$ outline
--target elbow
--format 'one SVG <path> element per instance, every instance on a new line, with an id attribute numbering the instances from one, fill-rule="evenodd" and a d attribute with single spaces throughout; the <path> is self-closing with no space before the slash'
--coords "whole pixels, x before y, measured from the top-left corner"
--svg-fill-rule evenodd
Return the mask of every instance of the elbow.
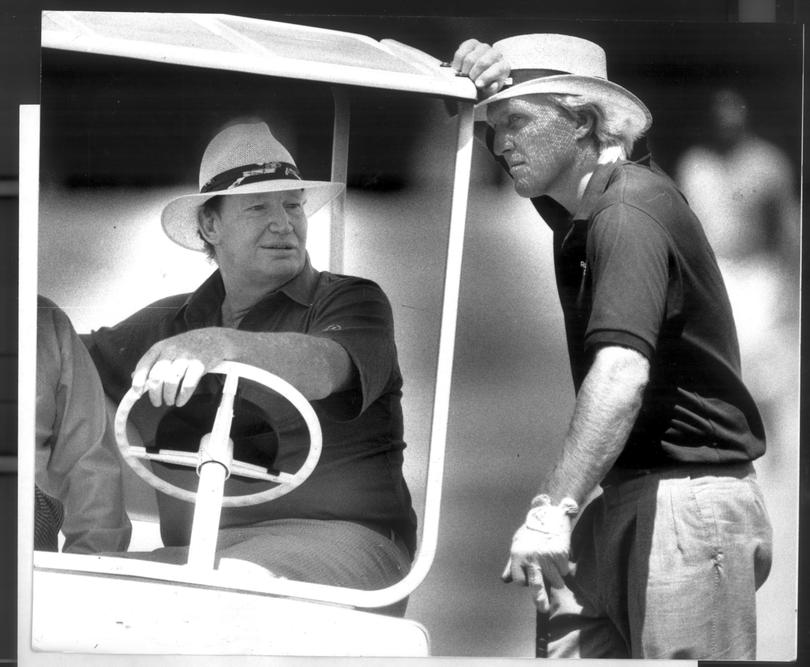
<path id="1" fill-rule="evenodd" d="M 306 385 L 302 392 L 308 400 L 319 400 L 327 397 L 334 393 L 350 388 L 356 381 L 357 371 L 349 355 L 343 347 L 331 341 L 324 341 L 319 354 L 313 355 L 312 362 L 312 371 L 309 375 Z"/>
<path id="2" fill-rule="evenodd" d="M 601 368 L 611 386 L 634 402 L 640 405 L 645 390 L 649 382 L 650 376 L 650 363 L 646 357 L 634 349 L 615 346 L 609 346 L 600 349 L 597 353 L 595 365 Z"/>
<path id="3" fill-rule="evenodd" d="M 302 394 L 310 401 L 315 401 L 323 399 L 338 391 L 338 387 L 333 383 L 324 378 L 312 380 L 308 385 L 302 388 Z"/>
<path id="4" fill-rule="evenodd" d="M 300 374 L 292 383 L 299 392 L 309 401 L 314 401 L 323 399 L 332 394 L 335 390 L 334 385 L 323 366 L 317 365 L 311 367 L 306 374 Z"/>

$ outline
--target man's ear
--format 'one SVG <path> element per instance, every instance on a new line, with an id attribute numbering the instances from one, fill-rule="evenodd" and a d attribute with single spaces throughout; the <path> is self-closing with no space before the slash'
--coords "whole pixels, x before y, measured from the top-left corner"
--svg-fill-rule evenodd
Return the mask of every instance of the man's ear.
<path id="1" fill-rule="evenodd" d="M 575 119 L 576 124 L 575 131 L 575 138 L 579 140 L 590 137 L 594 130 L 595 121 L 593 117 L 590 113 L 578 113 Z"/>
<path id="2" fill-rule="evenodd" d="M 197 215 L 198 225 L 200 233 L 205 240 L 215 246 L 218 238 L 218 228 L 216 224 L 217 218 L 216 212 L 212 211 L 210 207 L 206 206 L 199 207 Z"/>

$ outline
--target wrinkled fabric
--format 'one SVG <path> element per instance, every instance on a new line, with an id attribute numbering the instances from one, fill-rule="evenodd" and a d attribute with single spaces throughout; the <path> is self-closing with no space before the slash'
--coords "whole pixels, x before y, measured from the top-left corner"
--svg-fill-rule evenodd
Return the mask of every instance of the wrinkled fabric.
<path id="1" fill-rule="evenodd" d="M 351 522 L 298 519 L 282 519 L 249 526 L 222 529 L 219 533 L 216 554 L 216 564 L 223 558 L 242 559 L 266 568 L 274 575 L 292 580 L 365 590 L 377 590 L 393 585 L 404 577 L 410 569 L 410 560 L 403 544 L 397 545 L 393 540 L 363 526 Z M 125 557 L 176 564 L 185 564 L 188 557 L 188 547 L 164 547 L 151 552 L 128 552 Z M 407 598 L 388 607 L 370 610 L 390 615 L 403 616 L 407 605 Z"/>
<path id="2" fill-rule="evenodd" d="M 35 495 L 34 549 L 40 551 L 58 552 L 59 533 L 64 519 L 64 508 L 61 502 L 45 493 L 36 485 Z"/>
<path id="3" fill-rule="evenodd" d="M 551 589 L 549 657 L 677 659 L 701 660 L 754 659 L 756 648 L 756 616 L 755 593 L 767 577 L 771 564 L 772 532 L 763 497 L 750 464 L 718 466 L 710 475 L 705 470 L 708 466 L 648 472 L 605 486 L 604 492 L 587 507 L 576 526 L 572 538 L 572 572 L 566 579 L 564 588 Z"/>
<path id="4" fill-rule="evenodd" d="M 117 450 L 102 388 L 92 360 L 65 313 L 47 299 L 39 296 L 37 335 L 36 454 L 36 486 L 64 506 L 64 521 L 61 528 L 65 538 L 63 551 L 77 553 L 93 553 L 126 549 L 130 541 L 131 525 L 125 511 L 120 457 Z"/>

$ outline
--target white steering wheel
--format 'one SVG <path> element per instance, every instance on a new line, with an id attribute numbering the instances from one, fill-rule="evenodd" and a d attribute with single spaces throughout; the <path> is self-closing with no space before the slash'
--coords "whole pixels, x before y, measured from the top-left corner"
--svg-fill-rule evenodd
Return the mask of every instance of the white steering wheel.
<path id="1" fill-rule="evenodd" d="M 130 410 L 143 393 L 131 388 L 121 401 L 117 410 L 114 423 L 116 441 L 124 459 L 137 474 L 155 489 L 182 500 L 195 503 L 197 493 L 176 486 L 156 475 L 142 463 L 143 459 L 161 461 L 196 468 L 198 472 L 203 465 L 214 461 L 225 466 L 226 477 L 232 474 L 277 483 L 274 487 L 256 493 L 222 497 L 222 507 L 236 507 L 260 504 L 287 494 L 306 480 L 314 469 L 320 456 L 322 445 L 322 434 L 318 418 L 306 398 L 288 382 L 269 372 L 250 365 L 224 360 L 209 372 L 226 375 L 222 397 L 211 434 L 202 439 L 200 451 L 196 453 L 174 450 L 165 450 L 155 453 L 147 451 L 145 447 L 131 445 L 127 436 L 127 423 Z M 249 379 L 279 393 L 295 407 L 305 421 L 309 436 L 309 449 L 306 459 L 296 472 L 271 474 L 262 466 L 232 460 L 232 442 L 228 439 L 233 415 L 233 402 L 239 377 Z M 227 451 L 231 453 L 222 456 L 220 452 Z"/>

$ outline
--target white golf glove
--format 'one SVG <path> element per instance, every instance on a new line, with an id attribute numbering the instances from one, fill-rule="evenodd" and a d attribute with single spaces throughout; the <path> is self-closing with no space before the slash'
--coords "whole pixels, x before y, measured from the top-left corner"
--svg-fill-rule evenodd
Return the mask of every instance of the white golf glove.
<path id="1" fill-rule="evenodd" d="M 506 582 L 514 581 L 531 587 L 537 610 L 544 613 L 549 611 L 549 602 L 546 585 L 556 588 L 564 587 L 563 577 L 568 574 L 570 567 L 569 561 L 571 534 L 573 520 L 579 510 L 577 503 L 569 498 L 563 499 L 559 505 L 553 505 L 548 495 L 539 495 L 533 501 L 525 522 L 515 533 L 512 541 L 510 558 L 501 578 Z"/>

